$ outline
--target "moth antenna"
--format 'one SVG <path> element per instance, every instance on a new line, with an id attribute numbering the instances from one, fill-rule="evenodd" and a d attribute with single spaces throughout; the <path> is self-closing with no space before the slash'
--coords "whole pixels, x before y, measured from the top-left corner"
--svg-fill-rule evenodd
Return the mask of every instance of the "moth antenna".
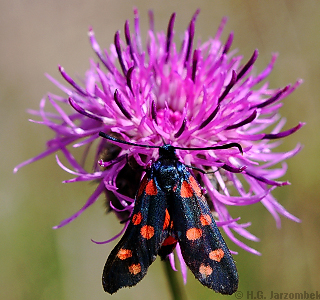
<path id="1" fill-rule="evenodd" d="M 199 148 L 177 147 L 173 146 L 175 148 L 173 149 L 186 150 L 212 150 L 223 149 L 227 149 L 235 147 L 239 149 L 239 150 L 243 155 L 243 150 L 241 145 L 238 143 L 231 143 L 223 145 L 209 147 Z M 122 140 L 119 139 L 106 134 L 105 133 L 100 131 L 98 135 L 109 140 L 120 143 L 129 145 L 142 147 L 147 148 L 157 148 L 157 149 L 161 148 L 161 146 L 149 145 L 137 144 L 129 142 Z M 164 137 L 161 137 L 164 144 L 166 144 L 163 138 Z"/>
<path id="2" fill-rule="evenodd" d="M 147 148 L 161 148 L 161 146 L 148 145 L 138 144 L 133 143 L 122 140 L 119 139 L 106 134 L 105 133 L 100 131 L 98 135 L 106 139 L 116 142 L 129 145 L 142 147 Z"/>
<path id="3" fill-rule="evenodd" d="M 238 148 L 241 153 L 242 154 L 243 154 L 243 150 L 241 145 L 238 143 L 231 143 L 227 144 L 218 146 L 205 147 L 201 148 L 196 148 L 178 147 L 174 147 L 175 149 L 184 150 L 212 150 L 223 149 L 227 149 L 235 147 Z"/>

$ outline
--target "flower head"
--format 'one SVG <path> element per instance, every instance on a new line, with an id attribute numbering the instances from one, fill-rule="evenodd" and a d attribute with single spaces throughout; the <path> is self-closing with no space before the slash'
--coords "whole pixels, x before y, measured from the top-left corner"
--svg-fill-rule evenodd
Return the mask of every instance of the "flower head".
<path id="1" fill-rule="evenodd" d="M 77 84 L 61 66 L 59 70 L 66 82 L 66 86 L 49 77 L 67 96 L 63 97 L 50 94 L 41 101 L 39 111 L 31 111 L 42 119 L 39 123 L 50 127 L 55 133 L 55 137 L 47 142 L 47 149 L 39 155 L 19 165 L 15 170 L 22 166 L 61 150 L 72 168 L 66 168 L 57 157 L 59 166 L 76 177 L 65 182 L 86 181 L 98 182 L 97 188 L 79 211 L 59 224 L 56 228 L 66 225 L 77 217 L 88 207 L 94 203 L 101 194 L 105 193 L 109 207 L 122 220 L 127 220 L 134 206 L 134 199 L 144 169 L 158 158 L 158 149 L 133 147 L 123 144 L 113 144 L 99 137 L 99 131 L 132 143 L 161 146 L 164 142 L 177 147 L 201 148 L 236 143 L 242 145 L 243 155 L 235 148 L 200 151 L 176 150 L 180 161 L 207 172 L 194 172 L 204 189 L 205 195 L 219 225 L 233 242 L 251 253 L 260 254 L 234 236 L 233 231 L 247 239 L 257 241 L 258 239 L 245 229 L 251 224 L 242 224 L 228 213 L 228 205 L 242 206 L 261 202 L 272 215 L 280 227 L 279 214 L 297 222 L 300 221 L 284 209 L 270 193 L 275 188 L 289 183 L 276 180 L 286 173 L 286 165 L 283 161 L 300 151 L 300 145 L 288 152 L 274 152 L 279 144 L 277 140 L 293 133 L 301 127 L 302 123 L 288 130 L 282 131 L 285 121 L 277 114 L 283 99 L 293 92 L 300 84 L 300 79 L 295 84 L 271 90 L 267 82 L 261 84 L 273 69 L 276 58 L 274 54 L 269 65 L 260 74 L 255 74 L 253 67 L 259 52 L 255 50 L 248 62 L 243 63 L 241 56 L 230 50 L 233 38 L 232 32 L 224 44 L 220 39 L 226 20 L 223 20 L 215 36 L 204 43 L 194 41 L 195 24 L 198 12 L 193 16 L 180 45 L 174 42 L 174 24 L 176 15 L 172 13 L 166 33 L 154 33 L 153 14 L 150 12 L 150 28 L 148 32 L 146 46 L 142 46 L 138 13 L 135 9 L 133 32 L 126 20 L 123 40 L 117 31 L 109 51 L 101 49 L 96 40 L 92 29 L 88 30 L 92 47 L 100 61 L 92 61 L 83 84 Z M 82 168 L 90 147 L 95 147 L 95 159 L 92 172 Z M 83 147 L 83 160 L 77 161 L 66 146 Z M 46 112 L 45 106 L 49 102 L 57 112 Z M 109 241 L 113 240 L 123 233 L 124 229 Z M 67 112 L 61 107 L 71 108 L 71 112 Z"/>

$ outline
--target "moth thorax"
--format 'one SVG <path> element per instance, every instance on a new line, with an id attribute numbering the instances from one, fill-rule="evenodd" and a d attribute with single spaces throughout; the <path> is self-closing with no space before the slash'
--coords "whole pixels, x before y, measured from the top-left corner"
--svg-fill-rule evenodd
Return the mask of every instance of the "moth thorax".
<path id="1" fill-rule="evenodd" d="M 160 170 L 160 175 L 157 179 L 159 184 L 163 189 L 170 190 L 176 185 L 179 180 L 179 175 L 177 169 L 174 165 L 164 165 Z"/>

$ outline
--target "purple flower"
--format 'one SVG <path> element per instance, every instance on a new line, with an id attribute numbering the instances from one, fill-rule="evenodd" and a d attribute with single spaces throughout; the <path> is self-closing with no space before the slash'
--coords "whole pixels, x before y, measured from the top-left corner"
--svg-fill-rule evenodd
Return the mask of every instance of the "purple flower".
<path id="1" fill-rule="evenodd" d="M 77 217 L 105 192 L 109 210 L 115 212 L 121 220 L 127 220 L 133 208 L 135 195 L 144 169 L 158 158 L 158 150 L 111 143 L 99 137 L 99 130 L 125 141 L 148 145 L 163 145 L 163 142 L 180 147 L 206 147 L 224 145 L 228 143 L 239 143 L 243 149 L 243 155 L 235 148 L 205 151 L 177 151 L 179 159 L 186 164 L 210 172 L 206 174 L 194 172 L 203 188 L 207 199 L 219 226 L 235 244 L 252 253 L 260 254 L 234 236 L 234 232 L 249 240 L 258 241 L 247 229 L 250 223 L 242 224 L 228 212 L 228 205 L 241 206 L 261 202 L 276 220 L 276 225 L 280 227 L 280 214 L 299 223 L 297 218 L 285 210 L 272 195 L 271 191 L 276 187 L 289 184 L 276 180 L 286 173 L 287 166 L 283 161 L 299 152 L 301 145 L 288 152 L 274 152 L 279 143 L 278 139 L 288 136 L 302 127 L 302 123 L 288 130 L 282 131 L 286 121 L 277 114 L 284 98 L 290 94 L 302 83 L 299 79 L 295 84 L 271 90 L 267 82 L 260 84 L 272 71 L 277 55 L 273 55 L 269 64 L 261 73 L 256 74 L 253 66 L 258 56 L 257 49 L 247 63 L 242 63 L 242 57 L 236 55 L 236 50 L 230 51 L 233 38 L 232 32 L 224 44 L 220 39 L 226 20 L 222 20 L 215 37 L 203 43 L 194 41 L 195 22 L 199 12 L 195 13 L 180 44 L 174 43 L 174 30 L 175 14 L 171 15 L 167 32 L 154 32 L 153 15 L 150 11 L 150 28 L 148 32 L 146 46 L 142 45 L 138 13 L 135 9 L 134 29 L 131 33 L 128 20 L 124 25 L 124 39 L 120 39 L 120 31 L 116 33 L 109 50 L 101 50 L 91 28 L 89 32 L 90 42 L 100 62 L 92 62 L 82 84 L 76 83 L 61 66 L 59 70 L 67 85 L 63 85 L 48 75 L 50 80 L 66 93 L 65 97 L 50 94 L 40 102 L 40 110 L 30 112 L 43 120 L 34 122 L 49 126 L 55 133 L 55 137 L 47 142 L 47 149 L 39 155 L 17 166 L 14 170 L 60 150 L 72 167 L 64 167 L 57 156 L 57 163 L 75 177 L 64 182 L 87 181 L 98 182 L 97 188 L 79 211 L 54 228 L 66 225 Z M 95 152 L 93 170 L 87 171 L 83 167 L 91 146 Z M 83 158 L 78 162 L 66 146 L 83 147 Z M 49 102 L 57 113 L 47 112 L 45 106 Z M 114 240 L 124 232 L 126 225 L 120 233 L 106 242 Z M 178 255 L 183 265 L 182 255 Z"/>

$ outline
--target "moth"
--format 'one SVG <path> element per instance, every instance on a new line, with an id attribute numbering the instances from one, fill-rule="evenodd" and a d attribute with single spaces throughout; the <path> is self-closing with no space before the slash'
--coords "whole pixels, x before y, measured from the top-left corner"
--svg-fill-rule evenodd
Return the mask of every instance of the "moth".
<path id="1" fill-rule="evenodd" d="M 237 142 L 219 146 L 204 148 L 188 148 L 174 147 L 169 144 L 158 146 L 139 145 L 120 140 L 101 132 L 100 136 L 112 141 L 129 145 L 159 149 L 159 158 L 146 170 L 135 197 L 134 208 L 127 229 L 119 242 L 111 252 L 106 262 L 103 272 L 102 283 L 105 291 L 112 294 L 121 288 L 134 286 L 145 276 L 149 267 L 159 254 L 163 260 L 172 252 L 179 243 L 184 260 L 191 271 L 201 284 L 222 294 L 233 294 L 238 288 L 238 274 L 234 260 L 216 224 L 202 190 L 188 166 L 179 161 L 175 149 L 188 150 L 201 150 L 224 149 L 236 147 L 242 152 L 241 146 Z"/>

